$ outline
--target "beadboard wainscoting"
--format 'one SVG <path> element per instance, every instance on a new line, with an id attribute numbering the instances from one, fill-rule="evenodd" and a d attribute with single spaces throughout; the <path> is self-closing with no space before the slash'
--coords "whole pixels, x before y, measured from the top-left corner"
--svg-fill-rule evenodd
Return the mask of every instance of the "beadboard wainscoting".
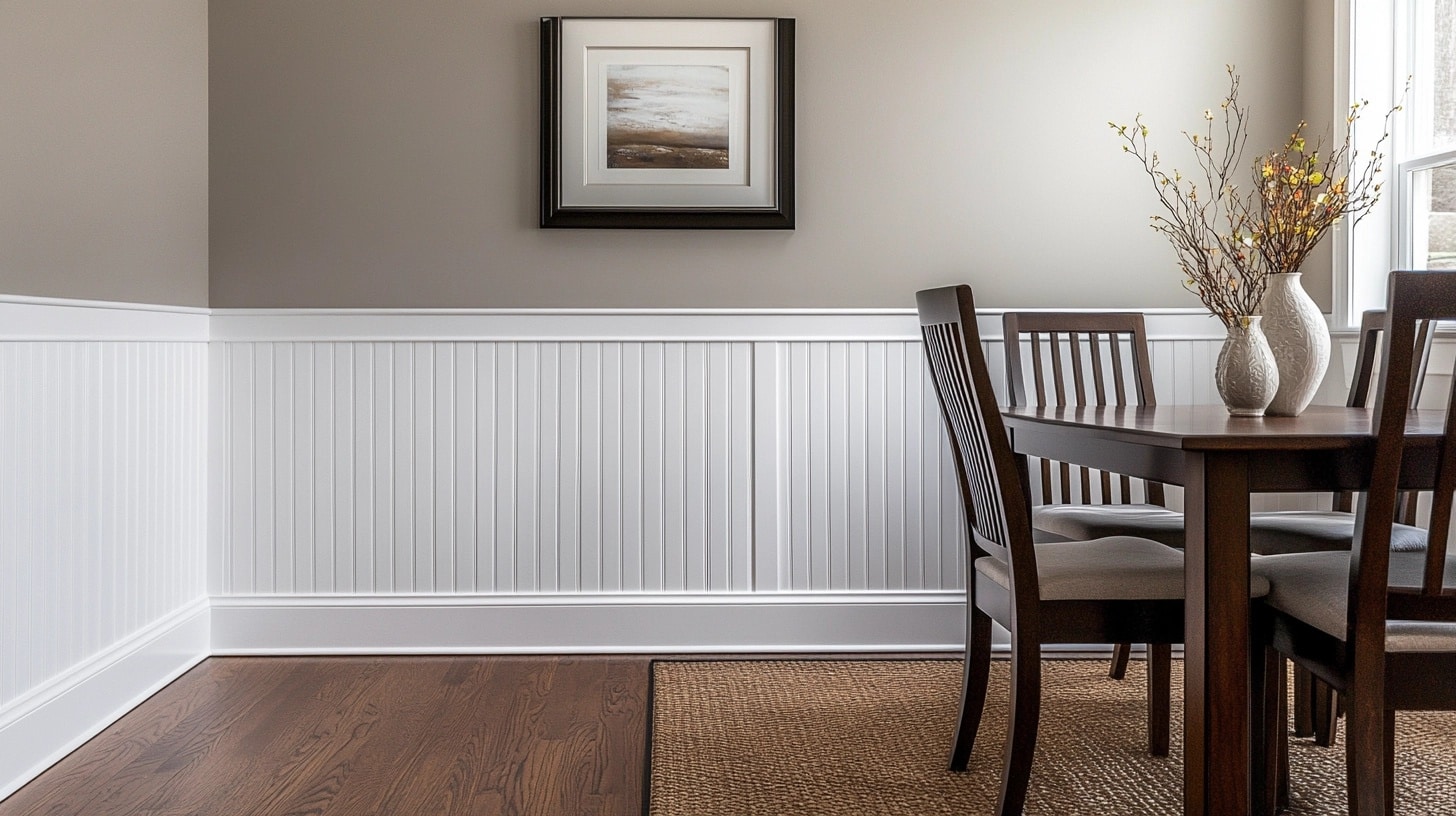
<path id="1" fill-rule="evenodd" d="M 907 311 L 218 311 L 0 296 L 0 630 L 0 799 L 209 654 L 957 650 L 963 641 L 961 521 L 937 410 L 924 376 L 914 313 Z M 1164 402 L 1213 402 L 1211 370 L 1222 336 L 1198 311 L 1148 314 L 1156 391 Z M 1342 402 L 1354 338 L 1342 335 L 1322 402 Z M 1443 398 L 1456 345 L 1441 338 L 1426 398 Z M 1003 379 L 999 313 L 985 313 L 981 326 L 994 378 Z M 1311 497 L 1259 497 L 1264 506 L 1320 506 Z"/>
<path id="2" fill-rule="evenodd" d="M 928 388 L 913 311 L 528 311 L 220 310 L 213 314 L 214 517 L 209 575 L 215 653 L 346 652 L 957 649 L 963 641 L 961 524 L 957 492 L 933 394 Z M 1214 402 L 1211 370 L 1223 335 L 1218 324 L 1195 310 L 1148 314 L 1157 392 L 1165 402 Z M 987 312 L 981 324 L 994 377 L 1003 378 L 999 314 Z"/>
<path id="3" fill-rule="evenodd" d="M 0 638 L 0 799 L 209 654 L 209 625 L 205 582 L 208 319 L 206 310 L 0 296 Z"/>

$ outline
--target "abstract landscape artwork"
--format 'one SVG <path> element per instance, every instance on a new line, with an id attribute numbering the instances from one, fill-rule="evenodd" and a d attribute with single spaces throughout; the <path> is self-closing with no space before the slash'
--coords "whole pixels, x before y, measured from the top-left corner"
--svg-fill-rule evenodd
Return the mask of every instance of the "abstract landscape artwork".
<path id="1" fill-rule="evenodd" d="M 608 65 L 607 70 L 607 110 L 606 133 L 607 166 L 613 168 L 698 169 L 725 169 L 730 166 L 729 143 L 729 68 L 721 65 Z"/>
<path id="2" fill-rule="evenodd" d="M 785 18 L 542 17 L 541 22 L 540 227 L 547 228 L 734 229 L 794 229 L 794 19 Z"/>

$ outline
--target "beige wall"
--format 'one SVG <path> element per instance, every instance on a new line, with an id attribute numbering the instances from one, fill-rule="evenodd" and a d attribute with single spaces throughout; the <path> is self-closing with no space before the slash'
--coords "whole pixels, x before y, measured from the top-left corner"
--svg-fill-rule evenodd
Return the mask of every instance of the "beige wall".
<path id="1" fill-rule="evenodd" d="M 910 306 L 916 288 L 961 280 L 973 282 L 984 306 L 1194 306 L 1197 302 L 1180 288 L 1169 248 L 1145 225 L 1155 206 L 1150 185 L 1105 125 L 1143 111 L 1173 163 L 1179 129 L 1201 125 L 1201 111 L 1221 98 L 1225 63 L 1237 64 L 1256 117 L 1251 150 L 1278 143 L 1303 107 L 1305 0 L 1022 0 L 910 0 L 744 0 L 711 10 L 743 16 L 791 16 L 798 19 L 798 229 L 792 232 L 544 231 L 537 228 L 537 37 L 542 14 L 679 15 L 709 11 L 666 0 L 585 3 L 571 7 L 521 0 L 214 0 L 210 3 L 211 183 L 211 302 L 218 307 Z"/>
<path id="2" fill-rule="evenodd" d="M 1336 99 L 1335 69 L 1337 32 L 1335 4 L 1327 0 L 1305 0 L 1303 117 L 1309 124 L 1307 131 L 1312 134 L 1332 134 L 1336 111 L 1344 111 L 1345 103 Z M 1316 248 L 1304 265 L 1305 273 L 1301 279 L 1306 289 L 1324 311 L 1331 312 L 1333 292 L 1332 265 L 1338 235 L 1332 235 Z"/>
<path id="3" fill-rule="evenodd" d="M 0 293 L 197 306 L 207 306 L 207 8 L 205 0 L 0 0 Z"/>
<path id="4" fill-rule="evenodd" d="M 722 12 L 798 18 L 799 228 L 794 232 L 541 231 L 536 228 L 537 18 L 562 10 L 525 0 L 143 0 L 3 0 L 0 7 L 0 293 L 202 305 L 209 299 L 208 94 L 211 87 L 211 303 L 218 306 L 906 306 L 915 287 L 971 280 L 985 305 L 1193 306 L 1177 285 L 1168 248 L 1145 226 L 1152 194 L 1105 128 L 1105 120 L 1145 112 L 1173 158 L 1176 129 L 1197 125 L 1197 111 L 1219 98 L 1223 62 L 1238 64 L 1257 118 L 1253 145 L 1274 144 L 1300 111 L 1318 107 L 1330 48 L 1320 0 L 1161 2 L 1157 0 L 928 0 L 895 6 L 861 0 L 745 1 Z M 671 0 L 635 0 L 573 10 L 575 14 L 691 14 Z M 1330 285 L 1327 253 L 1306 276 L 1306 286 L 1328 307 Z"/>

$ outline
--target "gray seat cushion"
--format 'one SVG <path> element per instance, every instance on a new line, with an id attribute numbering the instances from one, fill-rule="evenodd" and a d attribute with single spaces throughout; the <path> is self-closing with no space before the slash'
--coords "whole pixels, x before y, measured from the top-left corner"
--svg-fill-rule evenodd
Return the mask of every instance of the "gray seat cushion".
<path id="1" fill-rule="evenodd" d="M 1252 567 L 1255 573 L 1266 578 L 1271 588 L 1264 601 L 1268 605 L 1337 638 L 1343 639 L 1346 635 L 1349 565 L 1350 554 L 1345 551 L 1277 555 L 1254 559 Z M 1456 623 L 1437 623 L 1418 621 L 1392 621 L 1387 624 L 1386 651 L 1456 651 Z M 1391 553 L 1389 583 L 1393 586 L 1419 587 L 1424 566 L 1424 553 Z M 1447 558 L 1444 584 L 1448 587 L 1456 586 L 1456 557 Z"/>
<path id="2" fill-rule="evenodd" d="M 1353 513 L 1334 511 L 1313 511 L 1296 510 L 1253 513 L 1250 517 L 1250 543 L 1252 552 L 1263 555 L 1331 551 L 1346 551 L 1350 549 L 1354 531 L 1355 517 Z M 1392 529 L 1390 546 L 1393 552 L 1423 552 L 1426 545 L 1426 529 L 1396 523 Z"/>
<path id="3" fill-rule="evenodd" d="M 1082 541 L 1113 536 L 1130 536 L 1154 540 L 1172 547 L 1182 548 L 1184 541 L 1184 520 L 1182 514 L 1157 505 L 1139 504 L 1085 505 L 1075 504 L 1036 505 L 1032 510 L 1033 528 L 1053 535 L 1048 540 Z"/>
<path id="4" fill-rule="evenodd" d="M 1054 504 L 1033 507 L 1032 518 L 1038 540 L 1063 541 L 1083 540 L 1119 535 L 1151 539 L 1181 549 L 1185 543 L 1184 518 L 1182 514 L 1160 506 L 1147 504 L 1103 505 Z M 1257 555 L 1350 550 L 1354 526 L 1354 514 L 1345 512 L 1296 510 L 1252 513 L 1250 520 L 1250 551 Z M 1427 532 L 1421 528 L 1398 524 L 1392 529 L 1391 548 L 1397 552 L 1424 551 Z"/>
<path id="5" fill-rule="evenodd" d="M 1116 536 L 1087 541 L 1039 543 L 1035 545 L 1040 592 L 1042 600 L 1153 600 L 1180 599 L 1184 597 L 1184 566 L 1182 552 L 1153 541 L 1125 536 Z M 983 556 L 974 563 L 976 570 L 1004 588 L 1010 589 L 1009 567 L 1004 560 Z M 1251 579 L 1252 597 L 1262 596 L 1268 589 L 1267 581 L 1256 577 Z"/>

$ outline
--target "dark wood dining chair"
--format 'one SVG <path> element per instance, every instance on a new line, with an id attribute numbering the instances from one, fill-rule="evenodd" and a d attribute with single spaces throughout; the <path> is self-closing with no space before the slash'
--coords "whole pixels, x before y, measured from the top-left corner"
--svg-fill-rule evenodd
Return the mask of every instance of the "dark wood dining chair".
<path id="1" fill-rule="evenodd" d="M 1009 311 L 1002 314 L 1008 401 L 1013 406 L 1052 408 L 1154 406 L 1156 402 L 1144 316 L 1136 312 Z M 1128 535 L 1152 539 L 1181 549 L 1184 537 L 1184 516 L 1166 507 L 1164 484 L 1047 459 L 1036 459 L 1032 517 L 1033 536 L 1039 541 L 1085 540 L 1114 535 Z M 1120 680 L 1125 674 L 1131 644 L 1116 643 L 1108 676 Z"/>
<path id="2" fill-rule="evenodd" d="M 1144 318 L 1136 313 L 1047 312 L 1008 312 L 1003 315 L 1009 404 L 1036 407 L 1118 407 L 1156 404 Z M 1039 463 L 1040 502 L 1033 510 L 1033 525 L 1040 540 L 1079 539 L 1115 534 L 1144 536 L 1181 549 L 1184 541 L 1183 515 L 1166 508 L 1164 485 L 1042 459 Z M 1261 511 L 1251 514 L 1251 551 L 1258 555 L 1349 549 L 1353 530 L 1350 493 L 1335 494 L 1332 510 Z M 1377 310 L 1364 313 L 1347 405 L 1364 408 L 1369 400 L 1384 313 Z M 1402 511 L 1392 545 L 1398 550 L 1422 549 L 1425 531 L 1415 527 L 1416 495 L 1402 496 Z M 1418 401 L 1428 364 L 1432 334 L 1429 322 L 1418 325 L 1412 399 Z"/>
<path id="3" fill-rule="evenodd" d="M 1009 403 L 1039 407 L 1118 407 L 1156 404 L 1144 317 L 1138 313 L 1052 312 L 1009 311 L 1003 317 Z M 1045 460 L 1039 460 L 1040 501 L 1032 510 L 1034 533 L 1040 540 L 1086 539 L 1109 535 L 1130 535 L 1153 539 L 1180 549 L 1184 543 L 1184 516 L 1166 507 L 1164 485 Z M 1250 518 L 1250 551 L 1258 555 L 1350 549 L 1354 527 L 1350 493 L 1336 494 L 1331 510 L 1256 511 Z M 1296 684 L 1296 732 L 1330 745 L 1336 713 L 1333 695 L 1301 671 Z M 1346 405 L 1365 408 L 1369 400 L 1384 313 L 1376 310 L 1363 315 L 1355 367 Z M 1423 549 L 1426 532 L 1415 525 L 1416 494 L 1403 495 L 1401 522 L 1394 530 L 1391 546 L 1400 551 Z M 1423 321 L 1418 328 L 1417 364 L 1413 369 L 1413 402 L 1418 399 L 1429 359 L 1431 324 Z M 1116 645 L 1109 676 L 1123 677 L 1129 652 L 1127 644 Z"/>
<path id="4" fill-rule="evenodd" d="M 1251 548 L 1263 555 L 1330 550 L 1350 549 L 1354 531 L 1353 492 L 1334 493 L 1331 510 L 1268 511 L 1253 514 L 1251 521 Z M 1347 407 L 1369 407 L 1377 357 L 1385 324 L 1385 311 L 1372 309 L 1362 315 L 1354 368 L 1346 403 Z M 1391 546 L 1397 551 L 1412 551 L 1425 549 L 1425 530 L 1416 526 L 1418 495 L 1415 491 L 1402 491 Z M 1419 401 L 1429 364 L 1434 324 L 1430 321 L 1418 321 L 1411 368 L 1410 406 L 1415 407 Z"/>
<path id="5" fill-rule="evenodd" d="M 1254 514 L 1250 525 L 1259 531 L 1264 540 L 1257 545 L 1268 554 L 1347 550 L 1351 547 L 1354 533 L 1353 492 L 1342 491 L 1334 493 L 1330 511 L 1274 511 Z M 1294 732 L 1296 736 L 1312 737 L 1317 745 L 1332 746 L 1340 710 L 1333 690 L 1308 671 L 1297 667 L 1294 673 Z M 1375 369 L 1384 329 L 1386 314 L 1384 310 L 1369 310 L 1362 314 L 1354 365 L 1346 403 L 1347 407 L 1369 408 L 1374 384 Z M 1425 548 L 1426 531 L 1417 526 L 1419 492 L 1402 490 L 1398 497 L 1396 523 L 1392 530 L 1391 548 L 1396 551 L 1419 551 Z M 1417 321 L 1411 370 L 1409 406 L 1413 408 L 1419 404 L 1429 366 L 1435 321 Z"/>
<path id="6" fill-rule="evenodd" d="M 1152 540 L 1125 536 L 1083 541 L 1033 543 L 1027 472 L 1012 452 L 982 349 L 971 289 L 965 285 L 920 291 L 917 302 L 926 360 L 946 427 L 961 494 L 967 532 L 967 637 L 962 701 L 951 747 L 950 768 L 965 770 L 981 720 L 988 684 L 992 620 L 1011 632 L 1011 701 L 997 812 L 1003 816 L 1017 816 L 1024 805 L 1040 717 L 1040 668 L 1042 643 L 1150 643 L 1148 733 L 1150 750 L 1157 755 L 1168 751 L 1170 645 L 1184 638 L 1183 553 Z"/>
<path id="7" fill-rule="evenodd" d="M 1015 406 L 1058 408 L 1148 406 L 1156 405 L 1144 318 L 1140 313 L 1008 311 L 1002 315 L 1009 404 Z M 1040 499 L 1033 510 L 1033 523 L 1042 540 L 1077 540 L 1109 534 L 1138 535 L 1181 547 L 1183 523 L 1181 514 L 1166 509 L 1164 484 L 1045 459 L 1037 460 Z"/>
<path id="8" fill-rule="evenodd" d="M 1265 730 L 1262 777 L 1269 780 L 1262 805 L 1272 813 L 1287 783 L 1287 736 L 1283 683 L 1286 657 L 1340 691 L 1347 708 L 1346 755 L 1349 813 L 1353 816 L 1386 816 L 1393 812 L 1393 742 L 1396 710 L 1456 710 L 1456 564 L 1446 548 L 1456 488 L 1456 403 L 1448 402 L 1442 439 L 1436 447 L 1428 545 L 1424 551 L 1392 552 L 1391 534 L 1401 504 L 1399 484 L 1408 444 L 1404 431 L 1412 395 L 1419 321 L 1456 318 L 1456 272 L 1393 272 L 1390 277 L 1382 361 L 1371 426 L 1375 439 L 1369 486 L 1357 502 L 1354 547 L 1349 551 L 1284 554 L 1254 560 L 1253 571 L 1270 582 L 1271 591 L 1256 608 L 1255 628 L 1265 645 L 1262 682 Z"/>
<path id="9" fill-rule="evenodd" d="M 1386 320 L 1386 312 L 1382 310 L 1369 310 L 1362 314 L 1355 366 L 1347 407 L 1370 407 L 1370 397 L 1374 383 L 1374 366 Z M 1418 408 L 1428 371 L 1437 321 L 1417 320 L 1410 380 L 1409 408 Z M 1413 526 L 1417 524 L 1419 491 L 1401 491 L 1398 495 L 1396 520 L 1399 525 Z M 1333 511 L 1353 512 L 1354 492 L 1344 491 L 1335 493 Z M 1393 539 L 1392 548 L 1398 550 L 1404 549 Z"/>

